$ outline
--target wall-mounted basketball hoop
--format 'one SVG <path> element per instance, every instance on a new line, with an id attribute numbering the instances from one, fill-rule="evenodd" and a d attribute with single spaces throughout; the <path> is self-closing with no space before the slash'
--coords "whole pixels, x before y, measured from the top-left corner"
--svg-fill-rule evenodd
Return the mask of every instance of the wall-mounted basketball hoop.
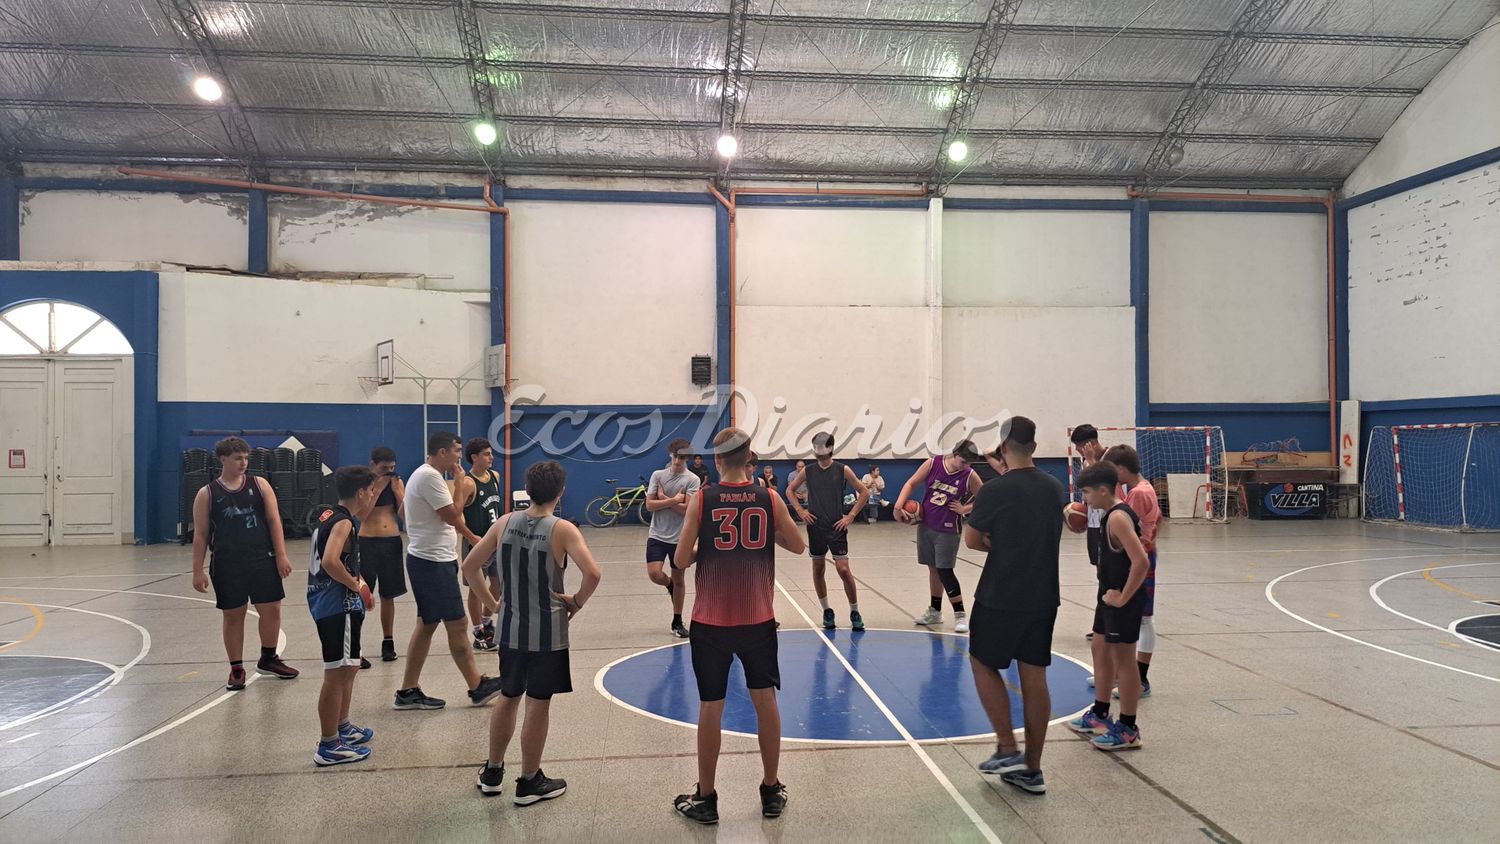
<path id="1" fill-rule="evenodd" d="M 377 343 L 375 349 L 376 355 L 376 371 L 375 380 L 378 386 L 383 386 L 393 384 L 395 379 L 395 364 L 394 341 L 391 339 Z"/>

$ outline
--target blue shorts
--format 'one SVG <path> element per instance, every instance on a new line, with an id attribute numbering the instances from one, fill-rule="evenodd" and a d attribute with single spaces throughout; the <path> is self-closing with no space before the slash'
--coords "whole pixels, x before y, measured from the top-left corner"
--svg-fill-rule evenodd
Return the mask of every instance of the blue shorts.
<path id="1" fill-rule="evenodd" d="M 458 561 L 437 562 L 418 557 L 408 553 L 406 559 L 407 572 L 420 621 L 425 625 L 465 619 L 466 613 L 458 580 Z"/>
<path id="2" fill-rule="evenodd" d="M 669 561 L 675 570 L 675 558 L 677 551 L 678 543 L 670 543 L 663 540 L 648 537 L 646 548 L 646 560 L 647 564 Z"/>

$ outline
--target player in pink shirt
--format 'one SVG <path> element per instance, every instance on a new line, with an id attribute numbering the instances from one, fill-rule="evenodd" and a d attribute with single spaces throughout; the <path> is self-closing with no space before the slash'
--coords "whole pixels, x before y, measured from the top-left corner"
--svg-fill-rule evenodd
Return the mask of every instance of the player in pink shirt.
<path id="1" fill-rule="evenodd" d="M 1149 558 L 1149 569 L 1143 588 L 1146 596 L 1139 641 L 1137 648 L 1137 660 L 1142 689 L 1141 697 L 1150 696 L 1150 685 L 1147 679 L 1156 637 L 1154 629 L 1154 598 L 1157 560 L 1157 536 L 1161 514 L 1157 494 L 1150 482 L 1141 476 L 1139 456 L 1133 446 L 1117 445 L 1108 449 L 1102 459 L 1116 465 L 1121 482 L 1116 495 L 1139 516 L 1142 541 Z"/>

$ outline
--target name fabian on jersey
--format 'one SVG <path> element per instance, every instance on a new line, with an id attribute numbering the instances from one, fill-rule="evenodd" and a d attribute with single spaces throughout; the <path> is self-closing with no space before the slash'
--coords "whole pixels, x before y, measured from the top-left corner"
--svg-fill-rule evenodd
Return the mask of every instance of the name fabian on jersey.
<path id="1" fill-rule="evenodd" d="M 721 503 L 751 503 L 755 502 L 757 497 L 755 493 L 751 492 L 739 492 L 737 493 L 720 493 L 718 500 Z"/>

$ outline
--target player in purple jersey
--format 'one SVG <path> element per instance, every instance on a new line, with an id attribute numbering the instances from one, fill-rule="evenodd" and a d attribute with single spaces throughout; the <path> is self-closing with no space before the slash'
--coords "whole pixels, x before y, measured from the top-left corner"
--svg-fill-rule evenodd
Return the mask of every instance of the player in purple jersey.
<path id="1" fill-rule="evenodd" d="M 893 509 L 897 519 L 905 522 L 918 521 L 917 559 L 929 572 L 930 607 L 914 621 L 917 625 L 929 626 L 941 623 L 942 596 L 946 592 L 955 612 L 955 632 L 967 633 L 968 625 L 960 584 L 954 571 L 960 539 L 962 517 L 972 510 L 971 500 L 981 486 L 979 475 L 970 467 L 983 459 L 972 442 L 966 439 L 960 442 L 950 454 L 926 459 L 903 486 Z M 905 506 L 908 501 L 917 499 L 921 495 L 920 517 L 907 513 Z"/>

